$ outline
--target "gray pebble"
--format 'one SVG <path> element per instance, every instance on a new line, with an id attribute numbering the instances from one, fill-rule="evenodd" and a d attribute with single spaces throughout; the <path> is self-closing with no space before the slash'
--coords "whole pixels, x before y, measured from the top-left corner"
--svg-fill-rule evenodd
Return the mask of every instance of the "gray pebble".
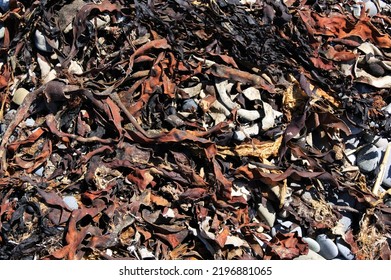
<path id="1" fill-rule="evenodd" d="M 33 127 L 35 124 L 35 120 L 31 118 L 29 118 L 25 120 L 25 125 L 28 127 Z"/>
<path id="2" fill-rule="evenodd" d="M 63 199 L 64 202 L 69 208 L 73 210 L 78 209 L 78 204 L 76 199 L 74 198 L 76 197 L 71 196 L 67 196 L 63 197 Z"/>
<path id="3" fill-rule="evenodd" d="M 375 137 L 374 145 L 380 149 L 381 151 L 385 151 L 388 145 L 388 140 L 385 138 L 379 137 Z"/>
<path id="4" fill-rule="evenodd" d="M 391 156 L 389 156 L 387 160 L 387 164 L 386 164 L 384 176 L 382 182 L 383 187 L 388 188 L 390 188 L 391 186 Z"/>
<path id="5" fill-rule="evenodd" d="M 53 49 L 47 42 L 45 36 L 41 31 L 37 29 L 34 34 L 34 42 L 37 49 L 46 52 L 52 52 L 53 50 Z M 58 46 L 58 41 L 53 41 L 57 48 Z"/>
<path id="6" fill-rule="evenodd" d="M 194 100 L 192 99 L 188 99 L 184 101 L 182 105 L 182 110 L 188 112 L 192 112 L 197 110 L 198 106 Z"/>
<path id="7" fill-rule="evenodd" d="M 339 221 L 341 224 L 343 228 L 344 232 L 347 232 L 351 226 L 352 222 L 351 217 L 352 216 L 347 214 L 345 217 L 345 215 L 343 216 L 342 217 Z"/>
<path id="8" fill-rule="evenodd" d="M 258 212 L 259 216 L 265 220 L 267 224 L 271 227 L 273 226 L 276 219 L 276 213 L 273 207 L 269 201 L 267 201 L 266 204 L 266 206 L 263 206 L 262 203 L 259 203 L 258 206 Z"/>
<path id="9" fill-rule="evenodd" d="M 359 168 L 363 173 L 368 173 L 374 171 L 380 162 L 381 154 L 380 150 L 375 146 L 375 145 L 371 144 L 363 148 L 358 151 L 356 157 L 357 155 L 357 165 Z"/>
<path id="10" fill-rule="evenodd" d="M 42 166 L 40 167 L 34 171 L 34 174 L 38 176 L 42 177 L 44 172 L 44 167 Z"/>
<path id="11" fill-rule="evenodd" d="M 354 255 L 351 251 L 346 243 L 342 238 L 338 237 L 336 240 L 336 244 L 340 255 L 341 256 L 346 259 L 349 260 L 353 260 L 355 256 Z"/>
<path id="12" fill-rule="evenodd" d="M 320 247 L 320 249 L 319 254 L 326 259 L 330 260 L 334 258 L 338 255 L 338 249 L 335 243 L 324 234 L 320 234 L 316 239 Z"/>
<path id="13" fill-rule="evenodd" d="M 4 120 L 8 121 L 12 121 L 15 117 L 17 111 L 14 109 L 12 109 L 8 111 L 4 116 Z"/>
<path id="14" fill-rule="evenodd" d="M 308 242 L 309 249 L 317 253 L 320 251 L 320 245 L 313 239 L 309 237 L 304 237 L 302 238 L 307 244 Z"/>

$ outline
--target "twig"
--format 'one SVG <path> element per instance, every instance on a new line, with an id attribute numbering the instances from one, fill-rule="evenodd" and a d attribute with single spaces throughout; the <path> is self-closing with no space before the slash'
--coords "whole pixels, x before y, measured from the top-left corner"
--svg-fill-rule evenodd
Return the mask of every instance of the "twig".
<path id="1" fill-rule="evenodd" d="M 332 208 L 339 211 L 346 211 L 355 213 L 359 213 L 359 211 L 358 210 L 353 208 L 349 206 L 337 205 L 332 205 Z"/>
<path id="2" fill-rule="evenodd" d="M 373 194 L 377 195 L 381 184 L 383 180 L 386 169 L 387 164 L 388 160 L 391 150 L 391 143 L 388 143 L 385 153 L 383 157 L 382 163 L 381 163 L 379 172 L 375 183 L 372 191 L 373 193 Z"/>

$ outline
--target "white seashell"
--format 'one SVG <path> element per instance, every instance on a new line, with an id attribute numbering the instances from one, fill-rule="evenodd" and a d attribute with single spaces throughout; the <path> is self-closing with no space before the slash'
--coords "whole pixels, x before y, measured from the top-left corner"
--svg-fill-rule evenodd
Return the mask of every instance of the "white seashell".
<path id="1" fill-rule="evenodd" d="M 43 83 L 45 84 L 54 79 L 57 77 L 57 73 L 55 69 L 52 69 L 46 76 L 45 78 L 44 76 Z"/>
<path id="2" fill-rule="evenodd" d="M 45 52 L 50 52 L 52 51 L 52 47 L 47 43 L 44 35 L 41 31 L 37 29 L 34 34 L 34 39 L 35 45 L 37 48 L 38 49 Z"/>
<path id="3" fill-rule="evenodd" d="M 83 74 L 83 70 L 81 66 L 75 61 L 71 61 L 70 64 L 69 69 L 69 73 L 73 74 L 77 74 L 78 75 Z"/>
<path id="4" fill-rule="evenodd" d="M 53 49 L 47 42 L 45 36 L 41 31 L 37 29 L 34 34 L 34 42 L 37 49 L 46 52 L 52 52 L 53 50 Z M 57 48 L 58 46 L 58 41 L 55 41 L 55 44 Z"/>
<path id="5" fill-rule="evenodd" d="M 25 98 L 29 93 L 29 91 L 24 88 L 18 88 L 15 92 L 13 96 L 12 100 L 15 104 L 20 105 L 24 102 L 23 101 Z"/>
<path id="6" fill-rule="evenodd" d="M 41 76 L 42 78 L 46 77 L 49 73 L 51 69 L 50 64 L 39 56 L 38 55 L 37 61 L 41 71 Z"/>

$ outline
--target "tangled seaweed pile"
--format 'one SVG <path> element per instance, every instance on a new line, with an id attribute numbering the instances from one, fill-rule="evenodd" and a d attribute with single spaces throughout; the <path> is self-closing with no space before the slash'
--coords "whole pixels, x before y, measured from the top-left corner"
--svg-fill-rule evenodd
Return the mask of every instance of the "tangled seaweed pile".
<path id="1" fill-rule="evenodd" d="M 0 74 L 1 101 L 0 186 L 0 259 L 293 259 L 316 250 L 309 240 L 325 238 L 343 243 L 355 259 L 390 259 L 390 194 L 386 169 L 389 149 L 378 144 L 391 138 L 389 109 L 382 109 L 390 104 L 391 38 L 390 7 L 377 0 L 375 6 L 353 1 L 262 1 L 213 0 L 207 1 L 176 0 L 172 1 L 64 1 L 10 1 L 0 2 L 1 69 Z"/>

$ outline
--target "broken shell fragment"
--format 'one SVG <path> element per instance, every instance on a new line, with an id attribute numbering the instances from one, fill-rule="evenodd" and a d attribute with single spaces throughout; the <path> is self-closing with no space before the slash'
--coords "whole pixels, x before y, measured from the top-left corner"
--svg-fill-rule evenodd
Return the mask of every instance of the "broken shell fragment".
<path id="1" fill-rule="evenodd" d="M 37 29 L 34 34 L 34 42 L 37 49 L 44 52 L 52 52 L 53 50 L 53 49 L 49 44 L 46 39 L 44 34 L 39 30 Z M 58 45 L 58 43 L 59 42 L 55 41 L 55 45 Z"/>
<path id="2" fill-rule="evenodd" d="M 15 104 L 20 105 L 24 102 L 23 101 L 25 98 L 29 93 L 29 91 L 24 88 L 18 88 L 15 92 L 13 96 L 12 100 Z"/>

